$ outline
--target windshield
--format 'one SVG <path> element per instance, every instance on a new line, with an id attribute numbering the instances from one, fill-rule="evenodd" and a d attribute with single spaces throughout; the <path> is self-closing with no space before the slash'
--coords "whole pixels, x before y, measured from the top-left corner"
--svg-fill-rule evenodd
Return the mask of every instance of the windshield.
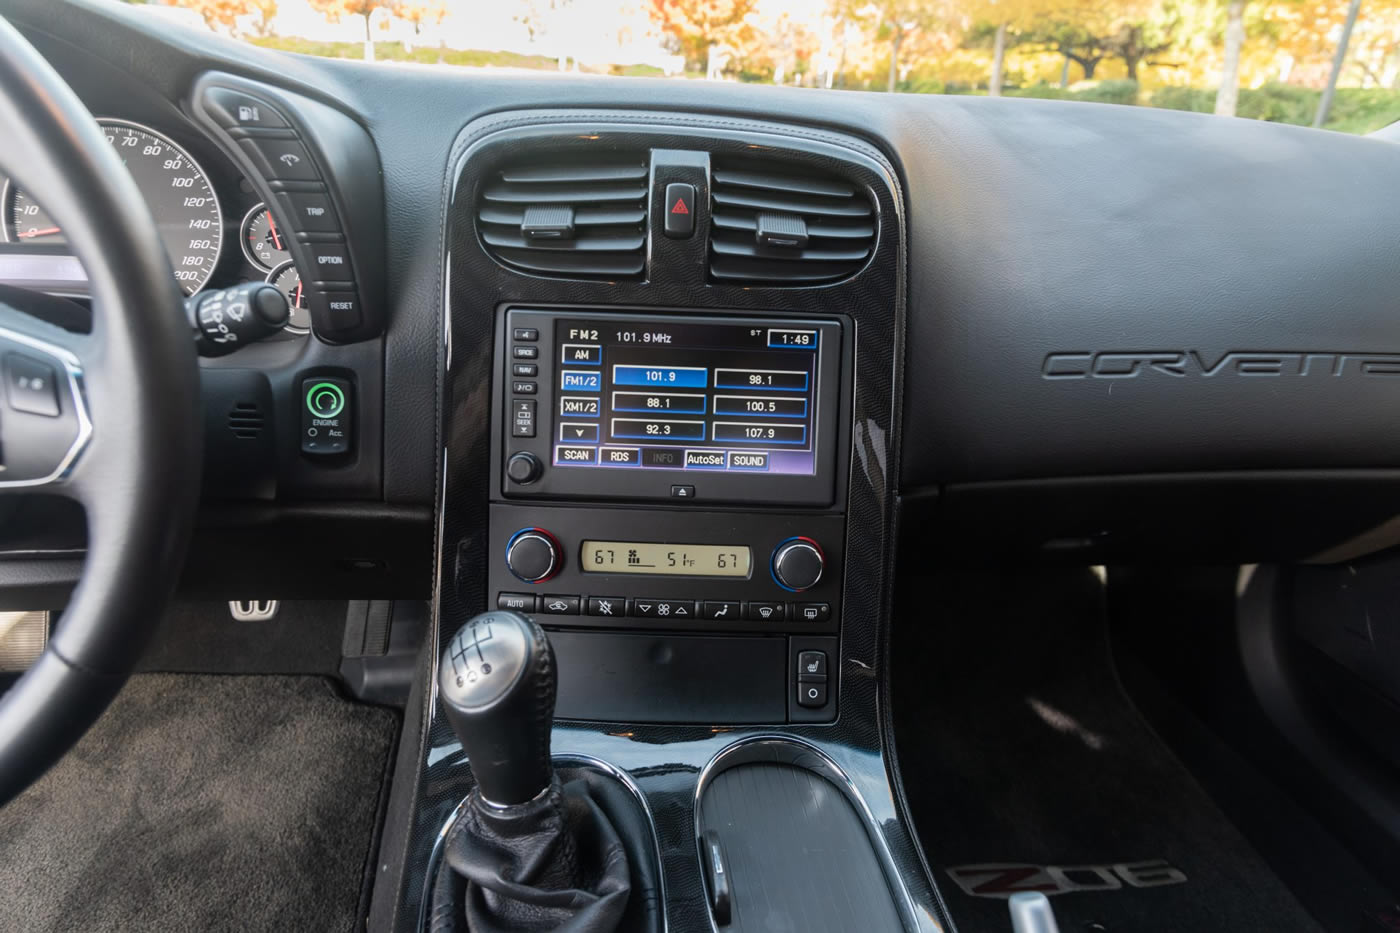
<path id="1" fill-rule="evenodd" d="M 1400 3 L 1357 0 L 773 0 L 185 0 L 150 0 L 147 11 L 265 47 L 322 56 L 452 67 L 743 82 L 819 89 L 1047 98 L 1187 110 L 1365 133 L 1400 119 Z"/>

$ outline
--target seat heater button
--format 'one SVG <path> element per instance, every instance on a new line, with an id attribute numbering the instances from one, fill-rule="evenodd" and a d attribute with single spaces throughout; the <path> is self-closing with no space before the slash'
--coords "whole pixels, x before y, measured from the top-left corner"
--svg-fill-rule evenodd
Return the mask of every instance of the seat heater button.
<path id="1" fill-rule="evenodd" d="M 800 681 L 807 682 L 825 682 L 827 675 L 827 657 L 825 652 L 814 650 L 805 650 L 798 653 L 798 676 Z"/>

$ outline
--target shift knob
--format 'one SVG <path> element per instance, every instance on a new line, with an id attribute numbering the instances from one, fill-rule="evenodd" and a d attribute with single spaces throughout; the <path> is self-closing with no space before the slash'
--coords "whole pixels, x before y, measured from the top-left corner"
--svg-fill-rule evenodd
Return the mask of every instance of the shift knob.
<path id="1" fill-rule="evenodd" d="M 439 667 L 438 689 L 449 720 L 470 762 L 483 799 L 500 807 L 528 802 L 550 786 L 553 776 L 549 743 L 558 681 L 551 647 L 542 629 L 533 621 L 511 610 L 479 614 L 464 624 L 450 640 Z"/>

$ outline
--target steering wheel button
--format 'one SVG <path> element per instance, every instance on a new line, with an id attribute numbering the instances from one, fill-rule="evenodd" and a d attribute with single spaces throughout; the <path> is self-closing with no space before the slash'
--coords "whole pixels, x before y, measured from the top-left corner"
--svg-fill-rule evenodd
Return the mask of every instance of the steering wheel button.
<path id="1" fill-rule="evenodd" d="M 256 97 L 224 87 L 210 87 L 205 92 L 205 100 L 214 118 L 226 128 L 286 128 L 288 124 L 284 117 L 268 103 Z"/>
<path id="2" fill-rule="evenodd" d="M 10 353 L 5 356 L 5 378 L 7 399 L 10 407 L 16 411 L 57 418 L 60 413 L 58 397 L 56 372 L 51 365 L 22 354 Z"/>
<path id="3" fill-rule="evenodd" d="M 320 192 L 286 191 L 278 194 L 278 199 L 282 202 L 284 214 L 291 223 L 294 231 L 300 233 L 341 233 L 338 217 L 327 194 Z"/>
<path id="4" fill-rule="evenodd" d="M 240 139 L 240 146 L 251 159 L 265 179 L 288 181 L 322 181 L 320 176 L 306 149 L 298 139 L 260 137 Z"/>

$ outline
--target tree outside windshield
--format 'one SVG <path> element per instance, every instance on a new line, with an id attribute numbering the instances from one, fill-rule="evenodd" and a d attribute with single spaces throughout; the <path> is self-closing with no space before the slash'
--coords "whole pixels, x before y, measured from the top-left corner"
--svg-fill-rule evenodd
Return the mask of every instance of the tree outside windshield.
<path id="1" fill-rule="evenodd" d="M 147 0 L 144 10 L 274 49 L 321 56 L 446 66 L 772 84 L 825 90 L 1047 98 L 1176 109 L 1366 133 L 1400 119 L 1400 0 Z"/>

